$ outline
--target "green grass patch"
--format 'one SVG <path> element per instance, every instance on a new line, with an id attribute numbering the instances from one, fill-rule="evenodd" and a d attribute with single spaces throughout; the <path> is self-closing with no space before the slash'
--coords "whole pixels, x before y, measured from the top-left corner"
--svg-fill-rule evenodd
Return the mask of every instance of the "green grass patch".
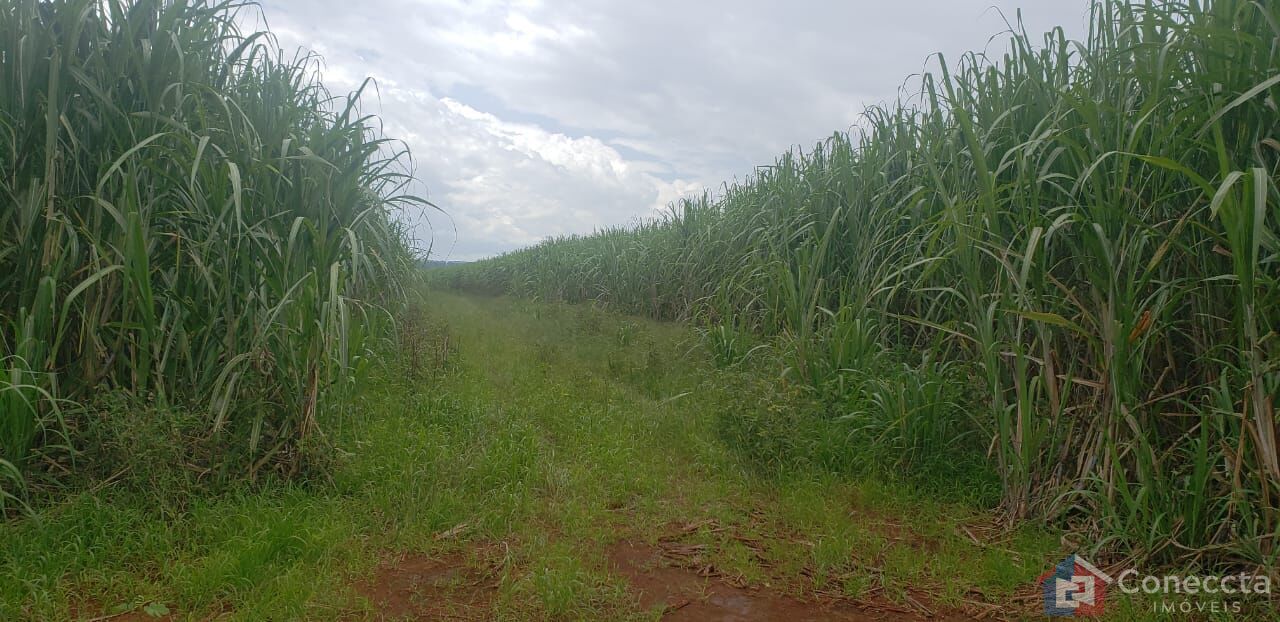
<path id="1" fill-rule="evenodd" d="M 440 559 L 460 559 L 494 581 L 493 614 L 504 619 L 653 619 L 637 609 L 624 580 L 608 571 L 607 550 L 618 541 L 704 545 L 706 560 L 721 574 L 798 597 L 837 594 L 853 599 L 878 597 L 909 607 L 908 596 L 929 598 L 932 606 L 960 610 L 977 597 L 1004 608 L 1065 552 L 1054 533 L 1028 525 L 1013 531 L 991 528 L 994 516 L 962 496 L 947 501 L 898 480 L 797 463 L 762 474 L 754 458 L 725 442 L 719 412 L 736 407 L 737 384 L 727 384 L 691 329 L 588 309 L 438 294 L 425 310 L 420 346 L 432 352 L 448 341 L 448 354 L 429 366 L 398 356 L 374 371 L 346 425 L 332 428 L 340 452 L 331 477 L 237 487 L 217 495 L 152 500 L 111 484 L 75 496 L 35 518 L 0 525 L 0 616 L 8 620 L 61 618 L 162 605 L 184 620 L 221 613 L 232 619 L 373 619 L 378 610 L 356 590 L 390 555 L 406 553 Z M 665 364 L 619 376 L 609 361 L 645 361 L 653 351 Z M 757 383 L 778 382 L 773 369 L 761 369 Z M 741 367 L 731 374 L 741 382 L 754 372 Z"/>

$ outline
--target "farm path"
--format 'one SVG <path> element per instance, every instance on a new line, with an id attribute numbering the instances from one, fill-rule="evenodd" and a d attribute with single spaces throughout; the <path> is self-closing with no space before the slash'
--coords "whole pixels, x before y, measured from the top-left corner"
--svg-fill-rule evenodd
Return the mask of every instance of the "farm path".
<path id="1" fill-rule="evenodd" d="M 419 439 L 436 450 L 421 470 L 436 481 L 429 495 L 434 528 L 395 552 L 384 553 L 373 574 L 355 583 L 372 619 L 425 619 L 922 620 L 1020 617 L 1029 611 L 1028 584 L 1041 560 L 1012 549 L 1043 546 L 1045 540 L 1000 534 L 980 512 L 906 494 L 890 486 L 822 473 L 769 472 L 728 445 L 721 428 L 741 409 L 758 407 L 757 393 L 770 382 L 745 371 L 718 371 L 703 360 L 696 333 L 685 327 L 620 316 L 587 307 L 433 293 L 420 318 L 406 328 L 407 389 L 422 396 L 414 417 L 396 422 L 402 439 Z"/>

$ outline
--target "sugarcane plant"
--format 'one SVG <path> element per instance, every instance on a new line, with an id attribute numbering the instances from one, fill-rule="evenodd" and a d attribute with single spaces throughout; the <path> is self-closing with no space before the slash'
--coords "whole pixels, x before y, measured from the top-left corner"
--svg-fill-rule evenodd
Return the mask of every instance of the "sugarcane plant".
<path id="1" fill-rule="evenodd" d="M 345 404 L 383 316 L 374 310 L 397 301 L 400 281 L 413 258 L 395 210 L 423 203 L 405 192 L 409 177 L 405 150 L 375 132 L 370 118 L 360 112 L 361 91 L 335 98 L 321 85 L 316 57 L 284 52 L 266 32 L 241 33 L 238 16 L 243 3 L 190 0 L 3 0 L 0 5 L 0 362 L 0 501 L 22 499 L 23 483 L 52 464 L 74 464 L 79 439 L 65 422 L 70 413 L 95 413 L 103 395 L 124 395 L 135 404 L 202 413 L 202 427 L 187 431 L 213 453 L 208 470 L 230 477 L 296 472 L 308 449 L 322 444 L 323 423 Z"/>
<path id="2" fill-rule="evenodd" d="M 878 436 L 905 453 L 955 450 L 943 435 L 983 435 L 964 450 L 984 453 L 1000 481 L 1003 514 L 1012 520 L 1044 516 L 1083 529 L 1096 549 L 1164 561 L 1275 565 L 1280 552 L 1280 469 L 1275 404 L 1280 385 L 1280 243 L 1278 239 L 1280 148 L 1280 4 L 1246 0 L 1097 0 L 1091 4 L 1088 35 L 1071 42 L 1060 28 L 1033 38 L 1012 15 L 1004 54 L 967 54 L 957 60 L 939 57 L 898 102 L 869 109 L 859 125 L 808 150 L 789 152 L 745 180 L 705 197 L 690 199 L 640 227 L 554 240 L 441 274 L 452 285 L 574 301 L 591 299 L 627 312 L 698 322 L 728 317 L 791 354 L 790 378 L 824 383 L 821 341 L 847 322 L 876 326 L 877 348 L 912 371 L 898 379 L 871 374 L 830 400 L 831 416 L 865 424 L 869 413 L 898 413 L 874 419 Z M 914 375 L 936 367 L 928 381 L 963 384 L 948 400 L 962 399 L 969 416 L 908 404 L 902 387 L 929 387 Z"/>

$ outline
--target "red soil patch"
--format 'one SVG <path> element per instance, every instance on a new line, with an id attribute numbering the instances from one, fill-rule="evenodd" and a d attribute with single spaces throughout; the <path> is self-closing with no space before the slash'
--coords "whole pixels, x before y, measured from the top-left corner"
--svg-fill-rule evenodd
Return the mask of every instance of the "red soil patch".
<path id="1" fill-rule="evenodd" d="M 672 621 L 729 622 L 764 620 L 795 622 L 890 620 L 920 620 L 927 619 L 908 612 L 888 610 L 873 606 L 857 606 L 848 602 L 822 602 L 802 600 L 763 588 L 736 586 L 715 575 L 709 567 L 698 570 L 666 564 L 663 558 L 663 549 L 624 542 L 614 545 L 609 552 L 610 569 L 627 579 L 637 594 L 641 610 L 660 608 L 664 611 L 663 619 Z"/>
<path id="2" fill-rule="evenodd" d="M 69 615 L 71 619 L 83 622 L 170 622 L 177 619 L 177 614 L 170 608 L 170 613 L 157 617 L 153 617 L 140 609 L 115 613 L 102 613 L 105 609 L 98 600 L 89 599 L 75 603 L 70 608 Z"/>
<path id="3" fill-rule="evenodd" d="M 430 557 L 422 555 L 404 555 L 384 560 L 370 581 L 357 585 L 358 592 L 369 600 L 374 609 L 376 620 L 486 620 L 492 617 L 493 601 L 497 591 L 497 584 L 488 571 L 469 565 L 463 556 L 455 554 L 441 557 Z"/>

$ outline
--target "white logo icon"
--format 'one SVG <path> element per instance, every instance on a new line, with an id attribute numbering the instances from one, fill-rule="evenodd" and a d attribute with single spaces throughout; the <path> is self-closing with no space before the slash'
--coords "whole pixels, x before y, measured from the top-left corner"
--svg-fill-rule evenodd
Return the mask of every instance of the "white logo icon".
<path id="1" fill-rule="evenodd" d="M 1070 580 L 1056 579 L 1055 589 L 1056 593 L 1056 601 L 1055 605 L 1059 608 L 1076 609 L 1082 604 L 1091 606 L 1095 604 L 1096 592 L 1095 584 L 1097 580 L 1094 576 L 1086 575 L 1073 575 Z"/>

